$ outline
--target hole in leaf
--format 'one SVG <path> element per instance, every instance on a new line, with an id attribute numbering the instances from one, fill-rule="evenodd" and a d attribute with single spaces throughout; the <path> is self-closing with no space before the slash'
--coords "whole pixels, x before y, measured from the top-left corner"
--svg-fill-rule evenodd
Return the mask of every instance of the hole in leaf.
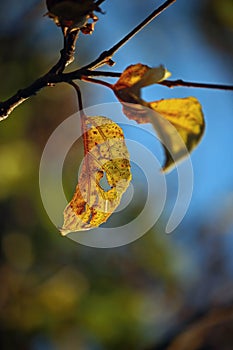
<path id="1" fill-rule="evenodd" d="M 109 184 L 106 176 L 106 172 L 104 172 L 103 177 L 100 179 L 99 184 L 104 191 L 107 192 L 110 190 L 111 190 L 111 186 Z"/>

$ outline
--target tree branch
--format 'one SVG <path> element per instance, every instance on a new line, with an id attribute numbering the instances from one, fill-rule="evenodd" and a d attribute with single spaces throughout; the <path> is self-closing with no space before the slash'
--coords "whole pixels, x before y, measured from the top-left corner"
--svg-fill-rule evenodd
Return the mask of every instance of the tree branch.
<path id="1" fill-rule="evenodd" d="M 167 0 L 166 2 L 154 11 L 143 21 L 121 40 L 109 50 L 104 52 L 94 61 L 88 65 L 68 75 L 61 75 L 67 65 L 71 63 L 74 58 L 75 44 L 78 36 L 79 30 L 73 31 L 66 36 L 64 36 L 64 47 L 61 51 L 61 56 L 59 60 L 50 70 L 50 71 L 26 88 L 18 91 L 17 93 L 7 100 L 3 102 L 0 102 L 0 121 L 7 118 L 14 109 L 30 97 L 34 95 L 43 88 L 61 82 L 68 82 L 76 79 L 80 79 L 80 75 L 88 75 L 84 73 L 89 69 L 94 69 L 106 63 L 113 63 L 110 57 L 126 43 L 130 39 L 150 22 L 170 5 L 177 0 Z M 96 3 L 99 4 L 105 0 L 100 0 Z"/>
<path id="2" fill-rule="evenodd" d="M 20 90 L 14 95 L 4 102 L 0 102 L 0 121 L 7 118 L 13 110 L 30 97 L 36 94 L 38 91 L 47 86 L 50 86 L 56 83 L 56 79 L 55 78 L 59 76 L 64 71 L 65 67 L 72 63 L 74 59 L 75 47 L 79 32 L 79 30 L 70 32 L 67 36 L 64 36 L 64 46 L 60 53 L 61 53 L 60 59 L 58 61 L 47 73 L 32 83 L 32 84 L 25 88 Z"/>
<path id="3" fill-rule="evenodd" d="M 79 30 L 69 32 L 64 38 L 64 46 L 61 52 L 61 56 L 57 63 L 44 75 L 25 88 L 20 90 L 14 95 L 4 102 L 0 102 L 0 121 L 7 118 L 13 110 L 23 102 L 32 96 L 36 95 L 38 91 L 44 88 L 55 84 L 64 82 L 69 83 L 75 80 L 85 80 L 89 82 L 100 84 L 111 88 L 111 84 L 97 79 L 91 79 L 91 77 L 109 77 L 118 78 L 122 74 L 119 72 L 93 71 L 97 68 L 106 63 L 112 63 L 111 58 L 122 46 L 142 29 L 169 6 L 177 0 L 168 0 L 154 11 L 143 21 L 109 50 L 102 53 L 98 58 L 88 65 L 69 73 L 63 73 L 66 66 L 74 60 L 75 46 L 77 38 L 78 38 Z M 185 81 L 178 79 L 180 80 L 166 80 L 159 83 L 170 88 L 179 86 L 188 87 L 203 88 L 227 90 L 233 91 L 233 86 L 219 84 L 199 83 Z M 98 3 L 105 1 L 101 0 Z"/>
<path id="4" fill-rule="evenodd" d="M 57 73 L 62 73 L 64 71 L 65 67 L 72 63 L 74 61 L 75 47 L 79 32 L 79 29 L 69 32 L 68 31 L 67 35 L 63 35 L 64 39 L 64 46 L 60 53 L 61 53 L 61 56 L 58 62 L 52 67 L 48 73 L 48 74 L 52 73 L 59 74 Z"/>
<path id="5" fill-rule="evenodd" d="M 91 79 L 91 77 L 101 76 L 104 77 L 110 77 L 117 78 L 121 76 L 121 73 L 117 72 L 91 71 L 81 68 L 81 69 L 68 73 L 63 73 L 57 74 L 50 71 L 26 88 L 18 91 L 17 93 L 7 100 L 0 103 L 0 121 L 7 118 L 14 109 L 30 97 L 34 95 L 38 92 L 43 88 L 51 86 L 58 83 L 68 83 L 73 80 L 82 80 L 93 83 L 97 83 L 111 88 L 111 84 L 106 82 L 95 79 Z M 170 88 L 177 87 L 191 87 L 198 88 L 215 89 L 233 91 L 233 85 L 216 84 L 206 83 L 201 83 L 179 80 L 165 80 L 158 83 L 160 85 L 166 86 Z"/>

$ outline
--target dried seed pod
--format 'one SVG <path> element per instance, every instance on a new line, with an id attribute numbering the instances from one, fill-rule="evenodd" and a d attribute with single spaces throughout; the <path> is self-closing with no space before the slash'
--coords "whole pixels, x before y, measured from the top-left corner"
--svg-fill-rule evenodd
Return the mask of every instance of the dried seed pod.
<path id="1" fill-rule="evenodd" d="M 93 11 L 101 12 L 101 10 L 97 4 L 92 0 L 46 0 L 47 7 L 49 12 L 48 11 L 48 16 L 53 19 L 55 23 L 59 26 L 61 26 L 65 33 L 68 29 L 70 31 L 80 29 L 83 33 L 87 34 L 91 34 L 93 30 L 93 23 L 88 23 L 89 18 L 94 22 L 98 21 L 98 17 L 94 15 Z"/>

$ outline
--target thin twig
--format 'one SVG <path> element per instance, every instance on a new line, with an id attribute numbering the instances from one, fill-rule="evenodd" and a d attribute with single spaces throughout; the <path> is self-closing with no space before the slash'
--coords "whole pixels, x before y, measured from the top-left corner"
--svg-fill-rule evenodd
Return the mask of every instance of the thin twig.
<path id="1" fill-rule="evenodd" d="M 202 83 L 189 81 L 185 81 L 180 79 L 176 80 L 165 80 L 157 83 L 161 85 L 171 88 L 176 87 L 192 87 L 196 88 L 215 89 L 233 91 L 233 85 L 220 84 L 206 83 Z M 112 85 L 104 81 L 96 79 L 91 79 L 92 76 L 97 77 L 95 76 L 105 77 L 118 78 L 120 77 L 122 73 L 116 72 L 94 71 L 87 71 L 86 74 L 88 74 L 88 78 L 85 76 L 82 77 L 82 80 L 91 82 L 106 86 L 112 89 Z M 66 78 L 66 74 L 62 75 Z"/>
<path id="2" fill-rule="evenodd" d="M 98 6 L 102 4 L 100 3 L 102 3 L 106 0 L 98 0 L 95 4 Z"/>
<path id="3" fill-rule="evenodd" d="M 154 19 L 164 11 L 177 0 L 167 0 L 159 7 L 155 10 L 138 25 L 111 48 L 109 50 L 102 52 L 98 58 L 83 68 L 86 69 L 92 69 L 90 70 L 96 69 L 100 67 L 105 64 L 113 65 L 114 63 L 112 60 L 112 56 L 123 46 L 140 31 Z"/>
<path id="4" fill-rule="evenodd" d="M 81 80 L 84 81 L 92 83 L 97 84 L 108 87 L 108 88 L 112 89 L 112 84 L 108 83 L 108 82 L 97 79 L 90 78 L 85 76 L 83 76 L 82 75 Z"/>
<path id="5" fill-rule="evenodd" d="M 170 88 L 177 87 L 189 87 L 200 88 L 213 89 L 226 90 L 233 91 L 233 86 L 231 85 L 218 84 L 206 83 L 201 83 L 186 81 L 184 81 L 180 79 L 176 80 L 165 80 L 161 82 L 158 83 L 161 85 L 162 85 L 166 86 Z"/>

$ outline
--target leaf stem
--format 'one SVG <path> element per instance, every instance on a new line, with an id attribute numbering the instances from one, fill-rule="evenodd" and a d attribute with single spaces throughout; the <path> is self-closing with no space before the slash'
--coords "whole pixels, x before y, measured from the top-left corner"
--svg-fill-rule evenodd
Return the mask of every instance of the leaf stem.
<path id="1" fill-rule="evenodd" d="M 78 101 L 78 105 L 80 113 L 83 109 L 82 97 L 80 88 L 75 82 L 71 81 L 70 80 L 69 85 L 71 85 L 75 90 L 77 95 Z"/>
<path id="2" fill-rule="evenodd" d="M 113 85 L 105 81 L 104 81 L 97 79 L 87 77 L 83 76 L 81 76 L 81 80 L 84 81 L 92 83 L 97 84 L 108 87 L 108 88 L 112 89 L 112 87 Z"/>
<path id="3" fill-rule="evenodd" d="M 88 141 L 86 132 L 87 130 L 86 123 L 87 117 L 83 109 L 82 96 L 81 91 L 79 87 L 75 82 L 71 81 L 69 83 L 75 90 L 77 95 L 78 101 L 79 109 L 81 124 L 82 135 L 84 148 L 84 155 L 87 155 L 88 151 Z M 86 166 L 89 174 L 89 167 L 88 163 L 86 163 Z M 87 162 L 87 158 L 88 157 L 85 157 L 84 162 Z"/>

